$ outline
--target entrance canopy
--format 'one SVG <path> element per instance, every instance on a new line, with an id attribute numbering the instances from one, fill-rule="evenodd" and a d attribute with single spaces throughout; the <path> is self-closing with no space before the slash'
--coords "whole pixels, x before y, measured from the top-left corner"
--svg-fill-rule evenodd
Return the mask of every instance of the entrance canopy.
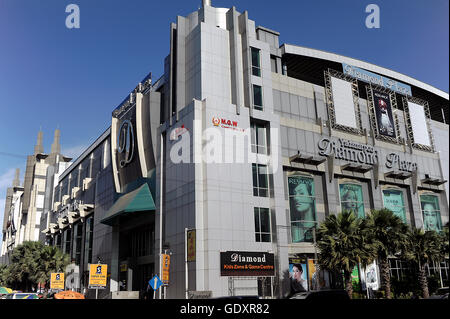
<path id="1" fill-rule="evenodd" d="M 112 226 L 114 224 L 118 217 L 126 215 L 133 212 L 144 211 L 155 211 L 155 204 L 148 185 L 149 184 L 145 183 L 135 190 L 121 196 L 113 205 L 107 212 L 105 216 L 101 221 L 101 223 Z"/>

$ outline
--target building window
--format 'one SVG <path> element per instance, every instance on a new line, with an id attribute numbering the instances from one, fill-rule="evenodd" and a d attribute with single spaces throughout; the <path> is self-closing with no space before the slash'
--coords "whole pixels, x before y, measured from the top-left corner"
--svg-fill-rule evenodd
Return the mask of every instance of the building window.
<path id="1" fill-rule="evenodd" d="M 256 196 L 264 197 L 268 197 L 268 169 L 267 165 L 257 164 L 253 163 L 252 165 L 253 177 L 253 195 Z"/>
<path id="2" fill-rule="evenodd" d="M 81 261 L 81 255 L 82 235 L 82 225 L 79 221 L 78 223 L 74 225 L 74 240 L 72 252 L 72 257 L 75 261 L 76 264 L 79 265 Z"/>
<path id="3" fill-rule="evenodd" d="M 262 87 L 258 85 L 253 85 L 253 101 L 254 109 L 261 110 L 263 110 L 263 104 L 262 91 Z"/>
<path id="4" fill-rule="evenodd" d="M 277 62 L 276 57 L 272 55 L 270 56 L 271 66 L 271 72 L 274 73 L 278 73 Z"/>
<path id="5" fill-rule="evenodd" d="M 422 210 L 423 219 L 424 231 L 431 230 L 438 231 L 438 232 L 442 230 L 442 223 L 440 213 L 439 199 L 438 196 L 432 195 L 420 195 L 421 210 Z"/>
<path id="6" fill-rule="evenodd" d="M 344 211 L 351 211 L 355 213 L 356 217 L 363 218 L 365 217 L 362 186 L 357 184 L 340 184 L 339 187 L 340 192 L 341 210 Z"/>
<path id="7" fill-rule="evenodd" d="M 264 154 L 268 154 L 267 145 L 267 130 L 265 125 L 254 122 L 251 122 L 251 145 L 252 151 L 253 153 Z"/>
<path id="8" fill-rule="evenodd" d="M 401 218 L 404 223 L 407 223 L 406 216 L 406 210 L 402 191 L 397 189 L 386 189 L 384 190 L 383 191 L 383 197 L 384 207 L 387 209 L 391 210 L 394 214 L 400 218 Z"/>
<path id="9" fill-rule="evenodd" d="M 316 224 L 315 190 L 314 181 L 313 177 L 301 176 L 288 176 L 289 201 L 290 209 L 291 237 L 293 243 L 306 242 L 313 242 L 313 229 Z"/>
<path id="10" fill-rule="evenodd" d="M 71 238 L 72 233 L 70 228 L 67 228 L 64 232 L 64 239 L 63 248 L 63 252 L 67 254 L 70 254 L 71 250 L 70 251 L 71 243 Z"/>
<path id="11" fill-rule="evenodd" d="M 254 209 L 255 227 L 255 238 L 256 242 L 271 242 L 270 221 L 270 213 L 268 208 L 263 208 L 255 207 Z"/>
<path id="12" fill-rule="evenodd" d="M 86 219 L 85 227 L 85 247 L 84 251 L 85 255 L 84 260 L 85 263 L 90 263 L 92 258 L 93 238 L 93 218 L 92 216 Z"/>
<path id="13" fill-rule="evenodd" d="M 251 54 L 252 70 L 252 74 L 259 77 L 261 76 L 261 72 L 260 55 L 260 50 L 255 48 L 251 47 Z"/>
<path id="14" fill-rule="evenodd" d="M 61 234 L 57 234 L 56 236 L 55 234 L 55 245 L 58 249 L 62 250 L 62 245 Z"/>

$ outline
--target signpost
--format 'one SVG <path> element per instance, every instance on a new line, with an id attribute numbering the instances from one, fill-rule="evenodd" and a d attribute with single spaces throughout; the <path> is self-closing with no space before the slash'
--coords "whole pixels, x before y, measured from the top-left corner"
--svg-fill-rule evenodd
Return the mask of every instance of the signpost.
<path id="1" fill-rule="evenodd" d="M 64 277 L 64 273 L 51 273 L 50 288 L 53 289 L 64 290 L 65 287 L 64 286 L 65 281 Z"/>
<path id="2" fill-rule="evenodd" d="M 107 284 L 107 265 L 105 264 L 90 264 L 89 267 L 89 289 L 96 289 L 96 299 L 98 299 L 98 289 L 102 289 L 106 288 Z"/>

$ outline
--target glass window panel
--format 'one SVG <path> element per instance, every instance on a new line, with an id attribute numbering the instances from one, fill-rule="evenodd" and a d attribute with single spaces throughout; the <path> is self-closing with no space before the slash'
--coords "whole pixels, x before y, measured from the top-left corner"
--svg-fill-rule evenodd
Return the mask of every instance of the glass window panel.
<path id="1" fill-rule="evenodd" d="M 257 109 L 262 110 L 263 103 L 262 102 L 262 87 L 257 85 L 253 85 L 254 108 Z"/>

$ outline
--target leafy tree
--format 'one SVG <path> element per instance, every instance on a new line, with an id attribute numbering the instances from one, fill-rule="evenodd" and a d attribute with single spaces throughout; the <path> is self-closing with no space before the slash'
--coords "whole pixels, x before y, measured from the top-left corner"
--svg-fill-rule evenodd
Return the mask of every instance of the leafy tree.
<path id="1" fill-rule="evenodd" d="M 320 225 L 317 234 L 317 238 L 316 245 L 319 250 L 318 261 L 321 267 L 335 273 L 343 272 L 344 276 L 345 288 L 351 299 L 353 291 L 351 274 L 354 267 L 360 264 L 366 265 L 375 259 L 376 246 L 367 236 L 368 231 L 366 222 L 362 219 L 355 217 L 354 212 L 344 211 L 337 215 L 328 216 Z"/>
<path id="2" fill-rule="evenodd" d="M 391 211 L 387 209 L 382 209 L 380 210 L 372 210 L 370 215 L 366 216 L 366 225 L 369 230 L 367 234 L 371 238 L 370 240 L 377 243 L 377 256 L 379 260 L 382 283 L 384 287 L 386 298 L 391 299 L 391 289 L 389 267 L 388 256 L 399 256 L 406 247 L 408 239 L 408 227 L 402 220 Z"/>
<path id="3" fill-rule="evenodd" d="M 425 231 L 421 229 L 415 228 L 408 232 L 408 243 L 404 252 L 404 257 L 416 263 L 418 270 L 419 282 L 423 298 L 429 298 L 429 290 L 426 272 L 426 265 L 434 261 L 439 262 L 444 258 L 443 239 L 436 231 Z"/>

